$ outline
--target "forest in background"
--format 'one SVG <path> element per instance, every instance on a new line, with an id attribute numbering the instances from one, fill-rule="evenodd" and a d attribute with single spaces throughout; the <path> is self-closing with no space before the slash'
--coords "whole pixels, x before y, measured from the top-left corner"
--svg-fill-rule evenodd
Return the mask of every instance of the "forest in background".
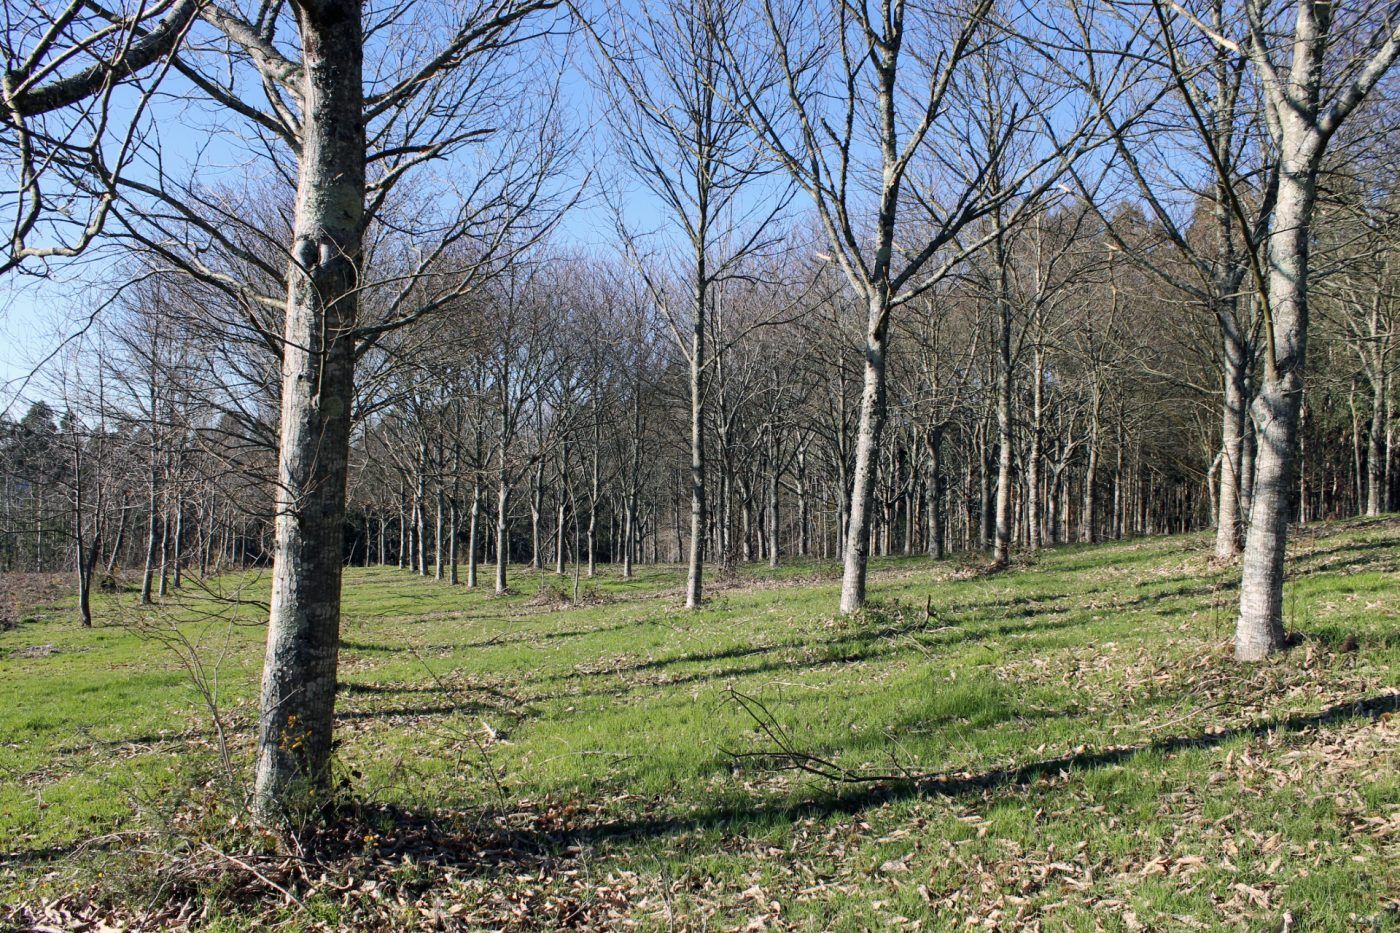
<path id="1" fill-rule="evenodd" d="M 362 360 L 350 464 L 344 559 L 355 564 L 390 564 L 471 586 L 507 587 L 510 563 L 591 577 L 598 563 L 681 562 L 688 552 L 690 510 L 688 366 L 644 286 L 623 262 L 548 252 L 519 263 L 507 282 L 392 334 Z M 47 400 L 4 422 L 3 569 L 74 572 L 81 557 L 96 581 L 134 580 L 146 596 L 165 594 L 189 569 L 202 576 L 271 562 L 278 372 L 265 345 L 210 323 L 199 291 L 141 283 L 106 313 Z M 1007 255 L 1011 400 L 1009 541 L 1015 549 L 1216 527 L 1233 470 L 1223 451 L 1219 328 L 1187 289 L 1175 289 L 1138 260 L 1185 275 L 1174 246 L 1140 211 L 1120 208 L 1109 231 L 1096 211 L 1068 198 L 1017 228 Z M 808 261 L 809 278 L 774 289 L 758 277 L 725 285 L 705 326 L 715 354 L 704 406 L 704 442 L 709 458 L 705 549 L 721 573 L 742 562 L 843 553 L 861 383 L 861 322 L 831 272 Z M 989 291 L 997 273 L 985 255 L 896 321 L 886 438 L 877 457 L 871 552 L 880 555 L 995 550 L 998 518 L 1000 325 Z M 1299 521 L 1393 512 L 1397 484 L 1394 414 L 1399 246 L 1388 205 L 1341 203 L 1324 206 L 1312 372 L 1305 397 L 1299 477 L 1290 508 Z M 1255 435 L 1246 430 L 1240 445 L 1241 517 L 1227 518 L 1219 556 L 1231 556 L 1247 513 Z M 1212 218 L 1202 209 L 1186 237 L 1208 237 Z M 1136 258 L 1123 258 L 1117 238 L 1136 244 Z"/>

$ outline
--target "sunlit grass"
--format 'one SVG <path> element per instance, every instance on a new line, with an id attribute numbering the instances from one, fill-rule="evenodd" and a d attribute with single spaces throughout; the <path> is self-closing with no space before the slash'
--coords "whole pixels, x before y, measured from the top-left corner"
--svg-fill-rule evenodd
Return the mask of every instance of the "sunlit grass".
<path id="1" fill-rule="evenodd" d="M 882 928 L 905 916 L 950 929 L 969 916 L 1088 929 L 1106 910 L 1116 925 L 1277 924 L 1286 910 L 1316 929 L 1394 923 L 1394 825 L 1400 800 L 1393 726 L 1369 718 L 1400 686 L 1400 548 L 1395 520 L 1342 523 L 1298 538 L 1288 591 L 1290 625 L 1304 640 L 1278 662 L 1240 669 L 1228 657 L 1237 569 L 1210 565 L 1203 535 L 1050 550 L 1003 575 L 911 557 L 875 562 L 872 610 L 856 619 L 834 614 L 839 583 L 833 565 L 812 561 L 745 569 L 695 613 L 681 608 L 681 569 L 643 566 L 631 582 L 604 566 L 577 607 L 538 592 L 572 592 L 573 579 L 512 567 L 512 595 L 500 598 L 392 568 L 348 568 L 344 608 L 339 766 L 358 798 L 436 812 L 486 812 L 571 803 L 581 808 L 568 856 L 585 878 L 635 871 L 634 888 L 655 895 L 635 911 L 642 924 L 742 925 L 759 916 L 813 928 Z M 148 827 L 196 782 L 218 772 L 211 719 L 174 654 L 140 630 L 180 628 L 213 676 L 238 768 L 247 769 L 261 659 L 267 575 L 251 571 L 188 587 L 153 613 L 140 613 L 129 593 L 98 600 L 98 627 L 84 632 L 62 603 L 0 638 L 0 836 L 16 898 L 43 889 L 54 860 L 92 836 Z M 734 756 L 776 749 L 735 695 L 756 699 L 789 744 L 855 776 L 906 775 L 918 779 L 844 784 L 763 767 L 782 761 Z M 484 876 L 440 883 L 442 897 L 469 897 L 499 881 Z M 1341 735 L 1350 758 L 1339 762 L 1327 744 Z M 1381 697 L 1381 703 L 1348 715 L 1345 705 Z M 1323 723 L 1303 719 L 1326 709 L 1337 715 Z"/>

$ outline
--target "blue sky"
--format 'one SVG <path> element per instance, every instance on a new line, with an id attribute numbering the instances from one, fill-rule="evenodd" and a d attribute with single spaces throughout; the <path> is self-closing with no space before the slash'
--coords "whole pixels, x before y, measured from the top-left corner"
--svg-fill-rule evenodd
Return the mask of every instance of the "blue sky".
<path id="1" fill-rule="evenodd" d="M 34 274 L 43 268 L 32 264 L 23 272 L 0 276 L 0 412 L 16 417 L 34 398 L 49 395 L 43 373 L 35 375 L 35 366 L 61 349 L 69 347 L 111 290 L 107 281 L 120 253 L 100 246 L 76 261 L 53 263 L 47 276 Z M 264 176 L 269 168 L 265 153 L 239 136 L 247 126 L 231 119 L 222 109 L 201 101 L 178 76 L 171 76 L 164 85 L 171 93 L 153 106 L 149 125 L 153 150 L 158 149 L 167 174 L 177 179 L 197 174 L 204 184 L 217 184 L 220 174 L 234 179 L 244 176 L 248 165 Z M 610 231 L 612 222 L 600 205 L 585 203 L 569 213 L 560 231 L 560 239 L 583 246 L 597 245 L 599 224 Z M 565 108 L 579 131 L 596 123 L 601 114 L 586 76 L 571 67 L 562 90 L 567 102 Z"/>
<path id="2" fill-rule="evenodd" d="M 46 390 L 42 379 L 26 383 L 35 364 L 70 340 L 111 289 L 101 282 L 118 256 L 110 249 L 97 249 L 79 262 L 56 266 L 50 279 L 14 273 L 0 278 L 0 412 L 13 411 Z M 246 166 L 263 160 L 257 171 L 267 173 L 265 157 L 254 144 L 236 134 L 245 128 L 234 123 L 222 109 L 180 97 L 188 87 L 171 78 L 169 89 L 176 95 L 157 104 L 151 129 L 168 173 L 177 178 L 196 172 L 206 185 L 217 184 L 221 175 L 234 179 L 246 174 Z M 562 89 L 571 123 L 584 137 L 579 174 L 597 164 L 608 174 L 594 177 L 595 184 L 603 178 L 612 190 L 621 190 L 632 229 L 651 232 L 666 228 L 666 221 L 658 205 L 609 158 L 604 108 L 583 71 L 591 58 L 585 39 L 574 38 L 572 64 L 566 71 Z M 609 250 L 615 238 L 613 221 L 608 207 L 595 197 L 571 211 L 557 236 L 562 245 L 593 251 Z M 561 38 L 550 54 L 561 53 L 564 42 Z M 801 196 L 793 204 L 798 210 L 806 205 Z"/>

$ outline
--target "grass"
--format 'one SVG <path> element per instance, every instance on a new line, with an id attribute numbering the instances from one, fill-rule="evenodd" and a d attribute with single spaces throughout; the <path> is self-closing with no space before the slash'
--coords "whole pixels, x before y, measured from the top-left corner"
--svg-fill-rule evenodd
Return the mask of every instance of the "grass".
<path id="1" fill-rule="evenodd" d="M 266 575 L 227 576 L 142 615 L 128 593 L 102 598 L 96 629 L 80 630 L 61 601 L 0 638 L 0 887 L 12 918 L 108 918 L 220 928 L 417 925 L 851 929 L 1040 925 L 1049 929 L 1230 928 L 1388 929 L 1400 926 L 1400 700 L 1400 522 L 1384 519 L 1313 526 L 1295 541 L 1286 602 L 1301 643 L 1275 662 L 1241 668 L 1228 657 L 1237 568 L 1211 566 L 1201 535 L 1049 550 L 1001 575 L 909 557 L 875 562 L 870 612 L 839 618 L 835 567 L 812 561 L 746 571 L 692 614 L 680 607 L 680 570 L 644 566 L 631 582 L 605 567 L 578 607 L 548 596 L 564 589 L 551 574 L 515 573 L 521 593 L 500 599 L 386 567 L 347 571 L 337 758 L 353 808 L 314 870 L 272 854 L 246 825 L 220 766 L 214 723 L 180 658 L 198 657 L 229 732 L 235 783 L 246 781 L 262 648 Z M 786 751 L 812 756 L 839 781 L 796 770 Z"/>

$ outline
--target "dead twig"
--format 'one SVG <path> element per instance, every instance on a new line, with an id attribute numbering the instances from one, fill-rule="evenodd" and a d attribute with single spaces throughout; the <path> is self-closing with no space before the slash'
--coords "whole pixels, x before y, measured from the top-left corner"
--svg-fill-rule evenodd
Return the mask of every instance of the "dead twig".
<path id="1" fill-rule="evenodd" d="M 274 881 L 245 861 L 227 853 L 222 852 L 205 842 L 201 842 L 201 846 L 212 854 L 229 862 L 243 869 L 268 886 L 281 894 L 290 902 L 303 912 L 307 910 L 306 905 L 286 888 Z"/>

